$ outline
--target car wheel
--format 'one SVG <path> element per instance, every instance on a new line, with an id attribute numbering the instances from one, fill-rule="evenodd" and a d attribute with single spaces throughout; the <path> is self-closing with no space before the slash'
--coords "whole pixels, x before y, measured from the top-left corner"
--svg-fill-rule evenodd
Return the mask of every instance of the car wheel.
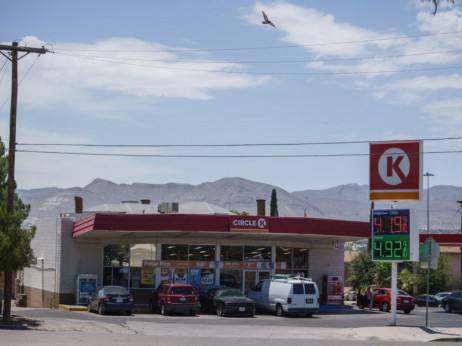
<path id="1" fill-rule="evenodd" d="M 409 314 L 410 312 L 410 310 L 404 310 L 405 315 L 406 314 Z"/>
<path id="2" fill-rule="evenodd" d="M 161 306 L 160 311 L 163 316 L 169 315 L 168 314 L 168 313 L 166 308 L 164 304 L 161 304 Z"/>
<path id="3" fill-rule="evenodd" d="M 196 310 L 195 309 L 191 309 L 190 311 L 190 315 L 193 316 L 197 315 L 196 314 Z"/>
<path id="4" fill-rule="evenodd" d="M 449 304 L 450 303 L 446 303 L 444 306 L 444 309 L 446 313 L 450 313 L 452 310 Z"/>
<path id="5" fill-rule="evenodd" d="M 280 317 L 284 316 L 284 312 L 281 305 L 279 303 L 276 307 L 276 314 L 279 318 Z"/>
<path id="6" fill-rule="evenodd" d="M 104 306 L 103 308 L 102 304 L 99 304 L 98 307 L 98 311 L 99 315 L 104 315 L 105 313 Z"/>
<path id="7" fill-rule="evenodd" d="M 217 316 L 224 316 L 224 309 L 222 305 L 218 305 L 216 309 Z"/>
<path id="8" fill-rule="evenodd" d="M 381 310 L 384 312 L 389 312 L 389 310 L 390 308 L 388 303 L 387 302 L 383 302 L 382 307 L 381 305 Z"/>
<path id="9" fill-rule="evenodd" d="M 312 313 L 308 313 L 304 316 L 308 317 L 312 317 Z"/>

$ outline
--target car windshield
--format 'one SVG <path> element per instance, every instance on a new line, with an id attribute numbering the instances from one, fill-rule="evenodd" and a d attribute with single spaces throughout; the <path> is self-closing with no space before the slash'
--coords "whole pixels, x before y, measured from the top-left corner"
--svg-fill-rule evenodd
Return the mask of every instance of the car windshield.
<path id="1" fill-rule="evenodd" d="M 183 295 L 194 294 L 194 290 L 192 287 L 184 286 L 180 286 L 176 287 L 172 287 L 170 291 L 170 294 L 181 294 Z"/>
<path id="2" fill-rule="evenodd" d="M 111 295 L 128 295 L 128 293 L 126 289 L 122 287 L 109 287 L 105 289 L 106 294 Z"/>
<path id="3" fill-rule="evenodd" d="M 409 296 L 409 294 L 404 291 L 400 290 L 398 290 L 398 294 L 400 295 Z"/>
<path id="4" fill-rule="evenodd" d="M 236 289 L 227 289 L 225 290 L 221 290 L 217 292 L 217 296 L 220 297 L 242 297 L 244 296 L 242 292 L 240 290 Z"/>

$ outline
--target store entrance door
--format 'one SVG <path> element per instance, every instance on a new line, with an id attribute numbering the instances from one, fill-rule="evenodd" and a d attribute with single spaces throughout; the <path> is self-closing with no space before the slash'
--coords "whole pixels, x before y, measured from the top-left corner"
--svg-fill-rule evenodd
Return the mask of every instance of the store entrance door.
<path id="1" fill-rule="evenodd" d="M 257 271 L 255 270 L 244 270 L 244 276 L 243 285 L 242 289 L 245 295 L 256 285 Z"/>
<path id="2" fill-rule="evenodd" d="M 271 272 L 268 270 L 244 270 L 244 274 L 243 287 L 242 289 L 245 295 L 253 288 L 254 288 L 259 281 L 265 279 L 269 279 L 270 277 Z"/>

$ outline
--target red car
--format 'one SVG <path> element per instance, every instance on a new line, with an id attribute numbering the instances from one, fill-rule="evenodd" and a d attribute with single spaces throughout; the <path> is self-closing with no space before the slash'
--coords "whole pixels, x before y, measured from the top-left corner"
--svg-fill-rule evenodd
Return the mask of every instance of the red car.
<path id="1" fill-rule="evenodd" d="M 161 315 L 166 315 L 171 312 L 188 312 L 190 315 L 195 316 L 197 309 L 197 296 L 193 286 L 189 284 L 161 284 L 152 294 L 150 298 L 151 311 L 160 310 Z"/>
<path id="2" fill-rule="evenodd" d="M 375 296 L 373 306 L 375 308 L 377 308 L 385 312 L 389 311 L 391 307 L 391 288 L 377 288 L 373 290 Z M 415 308 L 414 299 L 409 294 L 402 290 L 398 290 L 397 305 L 397 310 L 401 310 L 408 315 Z"/>

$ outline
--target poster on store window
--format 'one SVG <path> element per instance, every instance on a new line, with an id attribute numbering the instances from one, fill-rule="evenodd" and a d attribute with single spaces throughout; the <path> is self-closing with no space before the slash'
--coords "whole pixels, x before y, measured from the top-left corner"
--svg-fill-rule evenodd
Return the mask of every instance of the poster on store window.
<path id="1" fill-rule="evenodd" d="M 173 277 L 173 270 L 169 268 L 161 268 L 161 283 L 172 283 Z"/>
<path id="2" fill-rule="evenodd" d="M 178 269 L 174 269 L 174 283 L 180 284 L 184 284 L 187 283 L 187 269 L 185 268 L 176 268 Z"/>
<path id="3" fill-rule="evenodd" d="M 142 268 L 141 271 L 141 284 L 152 286 L 154 286 L 155 281 L 155 277 L 154 268 Z"/>
<path id="4" fill-rule="evenodd" d="M 203 269 L 201 274 L 201 278 L 200 283 L 204 285 L 212 285 L 214 282 L 214 274 L 212 270 L 204 269 Z"/>
<path id="5" fill-rule="evenodd" d="M 195 285 L 201 283 L 201 269 L 194 268 L 190 268 L 192 269 L 189 269 L 189 278 L 188 276 L 189 284 Z"/>

